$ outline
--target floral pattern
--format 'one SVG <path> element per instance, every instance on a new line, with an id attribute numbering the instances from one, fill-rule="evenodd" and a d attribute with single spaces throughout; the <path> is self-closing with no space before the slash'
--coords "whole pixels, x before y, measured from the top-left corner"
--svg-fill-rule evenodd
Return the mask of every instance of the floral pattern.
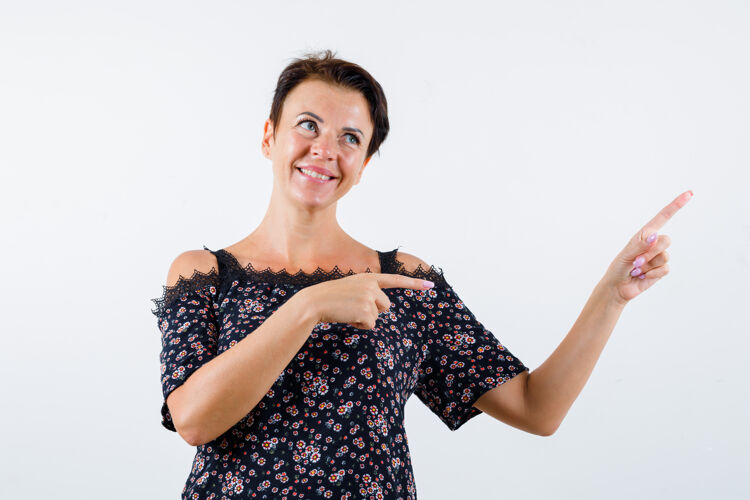
<path id="1" fill-rule="evenodd" d="M 395 251 L 379 252 L 382 271 L 434 280 L 436 287 L 422 291 L 398 288 L 383 289 L 393 304 L 390 310 L 381 314 L 373 330 L 358 329 L 344 323 L 318 323 L 306 342 L 255 408 L 221 436 L 196 448 L 193 465 L 182 492 L 182 499 L 277 498 L 386 499 L 417 499 L 404 421 L 404 406 L 413 393 L 453 432 L 482 411 L 471 405 L 484 393 L 529 369 L 477 320 L 436 267 L 406 272 Z M 281 305 L 303 287 L 353 274 L 337 270 L 294 274 L 243 267 L 224 249 L 213 252 L 220 268 L 181 279 L 173 287 L 164 287 L 163 297 L 153 300 L 163 343 L 160 358 L 163 427 L 176 431 L 165 399 L 197 369 L 250 334 Z"/>

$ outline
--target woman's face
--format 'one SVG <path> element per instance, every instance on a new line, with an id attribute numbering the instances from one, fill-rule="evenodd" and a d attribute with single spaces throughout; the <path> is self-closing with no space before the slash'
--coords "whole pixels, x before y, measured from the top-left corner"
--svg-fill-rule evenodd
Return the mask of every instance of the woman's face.
<path id="1" fill-rule="evenodd" d="M 272 161 L 275 187 L 281 190 L 285 195 L 307 207 L 330 205 L 347 193 L 358 182 L 369 159 L 366 154 L 373 130 L 367 100 L 357 91 L 336 86 L 317 80 L 306 80 L 296 86 L 286 97 L 274 139 L 272 122 L 266 119 L 262 148 L 264 156 Z M 323 169 L 332 179 L 322 180 L 308 176 L 299 169 L 306 167 Z"/>

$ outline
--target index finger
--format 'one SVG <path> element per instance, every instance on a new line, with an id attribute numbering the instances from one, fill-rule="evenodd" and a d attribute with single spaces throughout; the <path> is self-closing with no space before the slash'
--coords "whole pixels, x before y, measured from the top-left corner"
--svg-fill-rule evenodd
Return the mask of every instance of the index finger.
<path id="1" fill-rule="evenodd" d="M 426 286 L 427 281 L 422 279 L 398 274 L 382 273 L 373 273 L 372 275 L 378 282 L 379 288 L 407 288 L 419 290 L 425 290 L 433 287 L 431 286 Z"/>
<path id="2" fill-rule="evenodd" d="M 656 231 L 662 228 L 679 209 L 686 205 L 688 201 L 692 198 L 693 193 L 690 189 L 689 191 L 684 192 L 678 196 L 670 203 L 666 206 L 643 227 L 646 228 L 650 231 Z"/>

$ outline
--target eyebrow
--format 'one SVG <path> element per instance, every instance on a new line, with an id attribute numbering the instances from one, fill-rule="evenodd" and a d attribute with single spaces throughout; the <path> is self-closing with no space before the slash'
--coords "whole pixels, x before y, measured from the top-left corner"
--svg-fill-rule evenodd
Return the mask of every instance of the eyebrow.
<path id="1" fill-rule="evenodd" d="M 304 115 L 309 115 L 315 118 L 321 122 L 321 123 L 325 123 L 323 119 L 317 115 L 313 113 L 308 111 L 305 111 L 301 113 L 297 116 Z M 342 129 L 346 131 L 353 131 L 358 133 L 363 137 L 365 136 L 364 135 L 360 129 L 352 127 L 343 127 Z"/>

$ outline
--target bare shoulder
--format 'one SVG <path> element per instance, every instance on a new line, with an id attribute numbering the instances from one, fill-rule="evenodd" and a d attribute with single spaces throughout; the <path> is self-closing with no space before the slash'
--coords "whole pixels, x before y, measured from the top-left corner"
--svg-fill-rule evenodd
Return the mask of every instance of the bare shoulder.
<path id="1" fill-rule="evenodd" d="M 178 255 L 172 263 L 168 272 L 167 281 L 167 286 L 171 286 L 175 285 L 181 276 L 187 279 L 191 278 L 196 271 L 206 274 L 213 268 L 218 269 L 218 263 L 216 258 L 209 250 L 188 250 Z"/>
<path id="2" fill-rule="evenodd" d="M 405 270 L 409 272 L 414 272 L 420 265 L 422 268 L 422 270 L 427 271 L 431 266 L 421 259 L 420 258 L 408 253 L 397 250 L 396 259 L 403 264 Z"/>

